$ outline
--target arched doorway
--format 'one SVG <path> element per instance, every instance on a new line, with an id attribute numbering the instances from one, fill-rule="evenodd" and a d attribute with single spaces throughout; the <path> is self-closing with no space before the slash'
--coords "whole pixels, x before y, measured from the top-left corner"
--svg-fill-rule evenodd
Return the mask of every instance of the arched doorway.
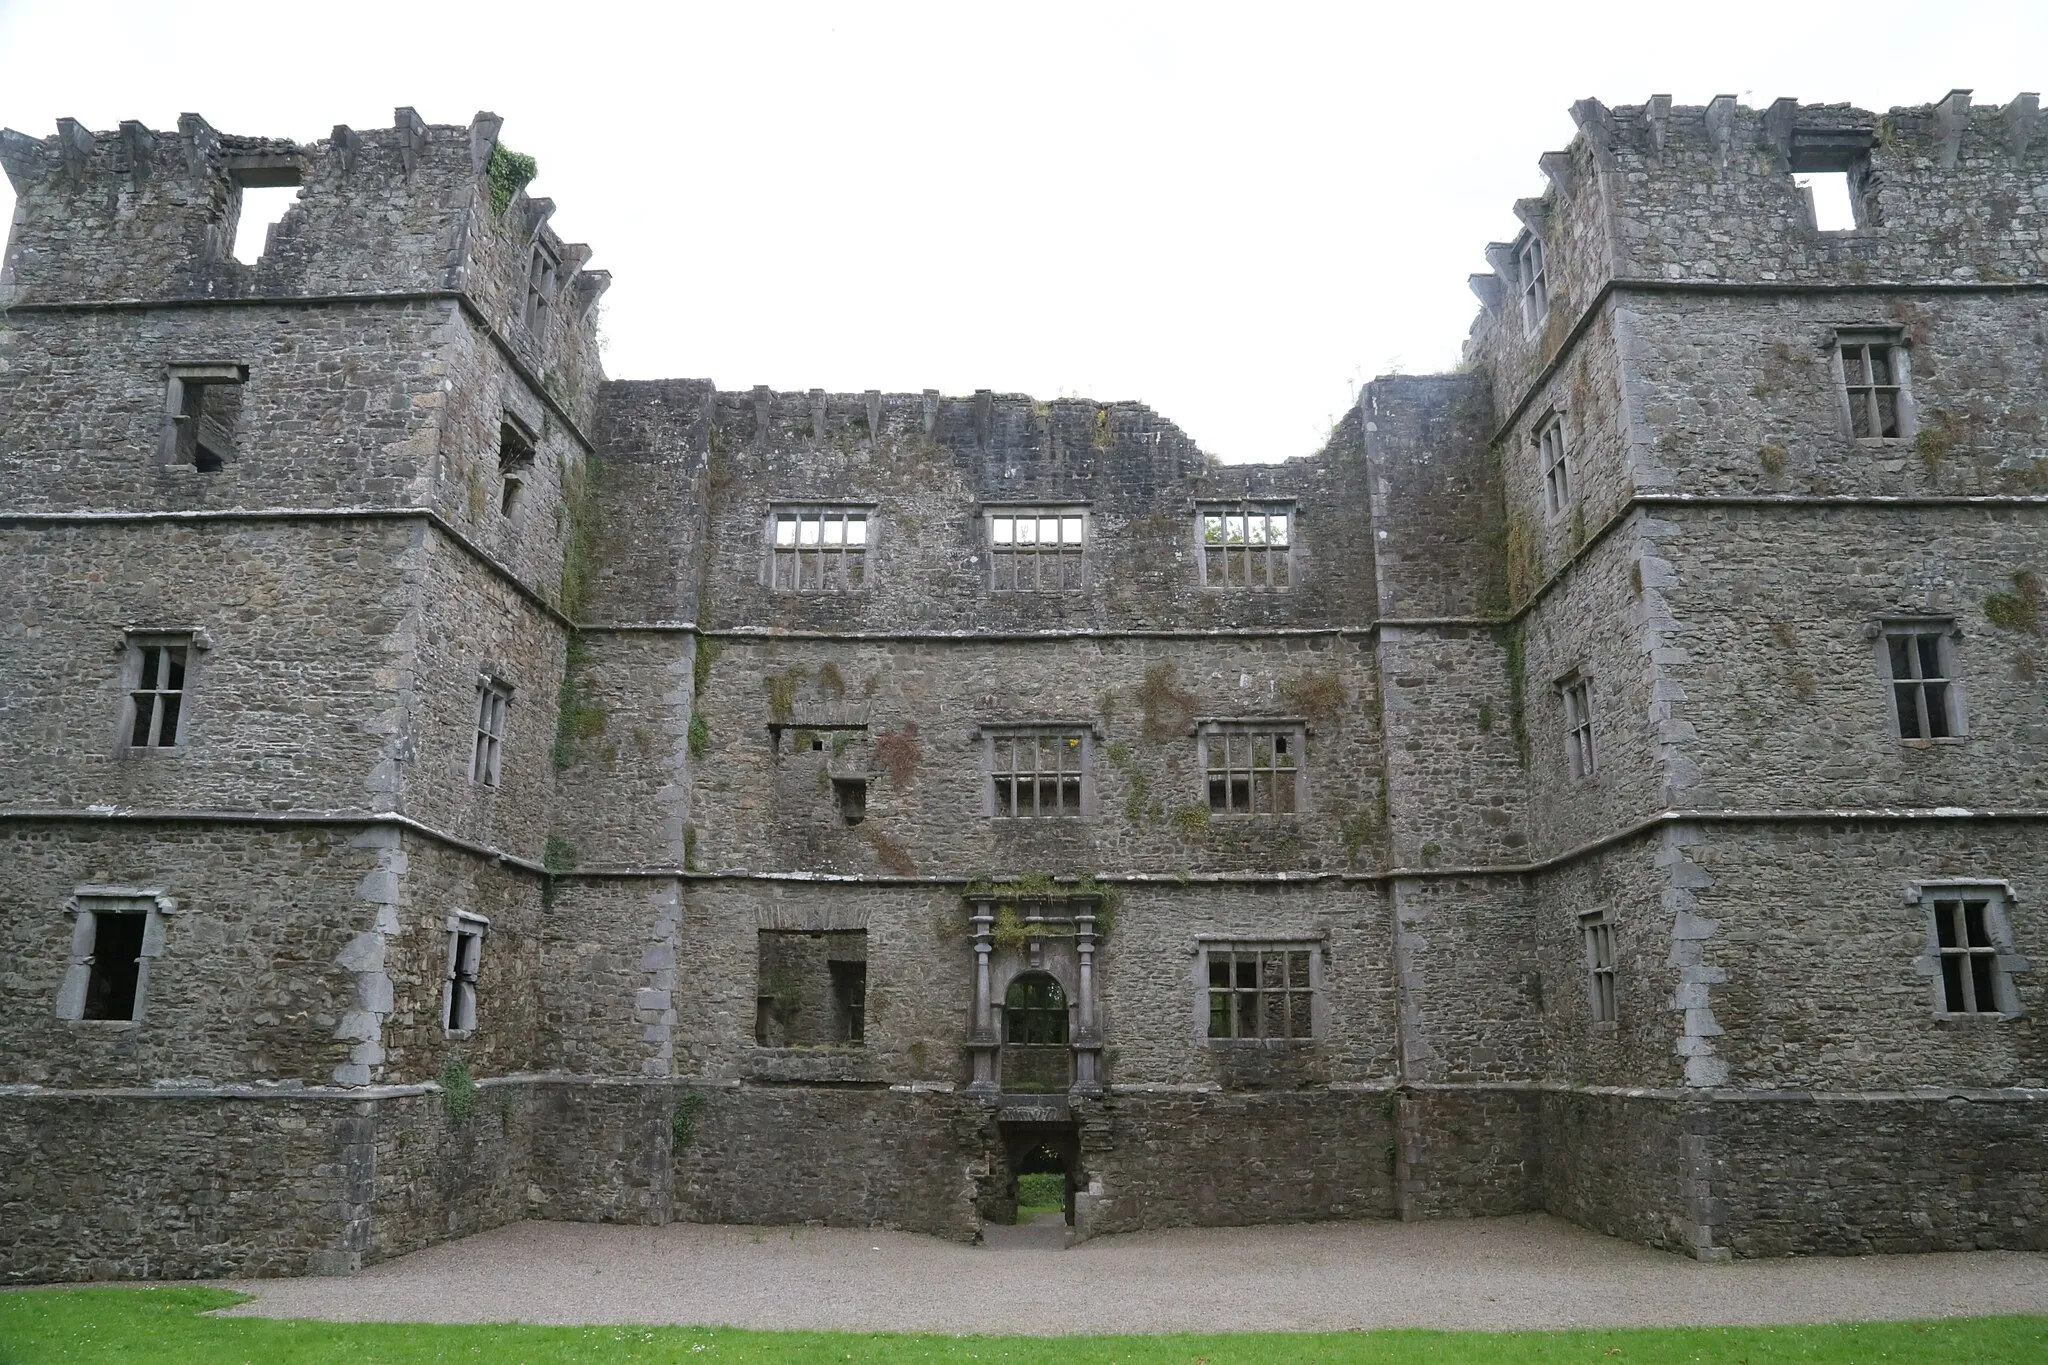
<path id="1" fill-rule="evenodd" d="M 1058 979 L 1043 971 L 1022 973 L 1013 979 L 1005 992 L 1003 1008 L 1002 1087 L 1005 1092 L 1064 1092 L 1071 1083 L 1068 998 Z"/>

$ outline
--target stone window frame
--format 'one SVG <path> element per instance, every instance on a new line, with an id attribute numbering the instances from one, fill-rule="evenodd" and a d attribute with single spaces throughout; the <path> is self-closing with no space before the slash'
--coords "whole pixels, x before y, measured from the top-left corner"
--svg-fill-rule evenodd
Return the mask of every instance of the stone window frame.
<path id="1" fill-rule="evenodd" d="M 977 727 L 975 738 L 981 750 L 982 814 L 1003 828 L 1048 821 L 1092 819 L 1099 815 L 1093 759 L 1101 738 L 1091 721 L 1048 720 L 1025 722 L 988 722 Z M 1002 740 L 1048 737 L 1079 740 L 1079 807 L 1074 813 L 1038 814 L 1008 814 L 998 808 L 997 787 L 1000 776 L 996 764 L 997 743 Z"/>
<path id="2" fill-rule="evenodd" d="M 539 444 L 534 428 L 518 415 L 508 409 L 501 414 L 498 451 L 498 468 L 501 480 L 500 516 L 508 520 L 513 519 L 520 510 L 524 500 L 525 487 L 535 462 Z"/>
<path id="3" fill-rule="evenodd" d="M 1910 442 L 1918 434 L 1917 408 L 1911 389 L 1911 338 L 1903 327 L 1876 324 L 1835 327 L 1829 341 L 1830 364 L 1842 435 L 1857 445 L 1882 446 L 1897 442 Z M 1865 370 L 1864 383 L 1852 383 L 1847 352 L 1851 348 L 1864 348 L 1881 345 L 1888 353 L 1891 384 L 1876 384 L 1874 375 Z M 1892 435 L 1858 435 L 1856 428 L 1856 407 L 1860 399 L 1865 407 L 1865 423 L 1879 426 L 1882 412 L 1877 406 L 1877 396 L 1888 389 L 1894 395 L 1896 432 Z"/>
<path id="4" fill-rule="evenodd" d="M 204 632 L 191 628 L 130 626 L 124 629 L 119 642 L 121 702 L 116 737 L 117 752 L 123 756 L 182 755 L 189 751 L 193 723 L 192 701 L 197 689 L 200 658 L 211 646 Z M 185 654 L 180 686 L 175 691 L 180 698 L 173 744 L 134 744 L 134 732 L 139 710 L 138 698 L 145 693 L 161 696 L 171 689 L 145 688 L 142 674 L 146 658 L 145 651 L 152 648 L 184 648 Z M 154 709 L 150 726 L 153 735 L 160 734 L 161 709 Z"/>
<path id="5" fill-rule="evenodd" d="M 1592 675 L 1584 669 L 1574 669 L 1554 680 L 1553 687 L 1559 699 L 1568 773 L 1573 782 L 1586 782 L 1596 777 L 1599 771 L 1598 748 L 1595 741 L 1595 710 L 1592 700 Z"/>
<path id="6" fill-rule="evenodd" d="M 1615 921 L 1605 908 L 1582 912 L 1578 918 L 1585 970 L 1590 1021 L 1594 1032 L 1612 1032 L 1618 1029 L 1618 1010 L 1617 967 L 1614 935 Z"/>
<path id="7" fill-rule="evenodd" d="M 220 449 L 204 446 L 201 440 L 205 389 L 226 386 L 244 389 L 249 379 L 249 367 L 239 362 L 170 362 L 165 369 L 165 405 L 158 446 L 158 464 L 169 467 L 189 467 L 201 472 L 218 472 L 235 453 L 232 429 L 221 434 Z M 210 466 L 202 456 L 210 452 L 214 461 Z"/>
<path id="8" fill-rule="evenodd" d="M 444 922 L 447 943 L 441 1011 L 443 1037 L 458 1040 L 473 1037 L 478 1026 L 481 955 L 490 930 L 490 920 L 485 916 L 458 909 L 448 914 Z"/>
<path id="9" fill-rule="evenodd" d="M 1865 626 L 1865 635 L 1874 642 L 1878 677 L 1885 688 L 1893 738 L 1904 747 L 1919 748 L 1965 742 L 1969 737 L 1968 714 L 1957 646 L 1963 634 L 1955 618 L 1949 615 L 1887 615 L 1872 618 Z M 1919 648 L 1908 649 L 1908 664 L 1919 676 L 1902 679 L 1896 675 L 1891 642 L 1901 638 L 1923 639 L 1931 636 L 1936 642 L 1941 675 L 1931 679 L 1924 676 L 1924 659 Z M 1926 710 L 1926 686 L 1930 680 L 1942 683 L 1944 735 L 1932 735 L 1931 713 Z M 1914 723 L 1923 733 L 1908 736 L 1901 709 L 1902 687 L 1913 690 L 1915 703 Z"/>
<path id="10" fill-rule="evenodd" d="M 1320 934 L 1276 934 L 1246 932 L 1196 935 L 1190 952 L 1193 960 L 1190 982 L 1193 996 L 1192 1025 L 1198 1044 L 1213 1049 L 1293 1049 L 1317 1047 L 1328 1039 L 1326 971 L 1329 948 L 1327 937 Z M 1308 1036 L 1268 1037 L 1212 1036 L 1211 953 L 1218 952 L 1304 952 L 1308 953 L 1310 1028 Z"/>
<path id="11" fill-rule="evenodd" d="M 548 317 L 553 308 L 553 296 L 557 288 L 561 264 L 560 256 L 536 236 L 532 244 L 521 316 L 522 324 L 536 339 L 544 341 Z"/>
<path id="12" fill-rule="evenodd" d="M 778 501 L 771 503 L 763 519 L 763 556 L 760 582 L 772 592 L 814 596 L 867 591 L 874 580 L 878 504 L 871 502 Z M 816 586 L 804 586 L 802 570 L 806 551 L 815 559 L 819 573 Z M 801 541 L 804 520 L 815 519 L 819 526 L 819 541 L 807 546 Z M 779 526 L 786 520 L 795 523 L 790 546 L 778 544 Z M 846 527 L 857 519 L 861 526 L 861 544 L 856 548 L 846 538 Z M 824 529 L 836 520 L 842 529 L 840 542 L 826 544 Z M 789 585 L 784 587 L 778 571 L 786 559 L 791 570 Z M 858 549 L 859 578 L 849 578 L 847 571 Z"/>
<path id="13" fill-rule="evenodd" d="M 169 917 L 179 913 L 179 903 L 160 887 L 133 887 L 84 883 L 62 903 L 61 912 L 74 918 L 70 958 L 55 1000 L 56 1018 L 88 1027 L 127 1030 L 138 1028 L 144 1021 L 148 1003 L 152 962 L 164 952 Z M 84 1015 L 100 915 L 113 913 L 146 915 L 140 947 L 132 1016 L 128 1019 L 86 1019 Z"/>
<path id="14" fill-rule="evenodd" d="M 1572 448 L 1566 432 L 1564 409 L 1552 407 L 1539 418 L 1533 429 L 1531 441 L 1535 449 L 1543 487 L 1542 495 L 1546 521 L 1555 521 L 1566 515 L 1572 507 L 1576 485 Z"/>
<path id="15" fill-rule="evenodd" d="M 1920 913 L 1924 935 L 1922 954 L 1913 960 L 1914 973 L 1928 980 L 1928 1006 L 1935 1021 L 1949 1023 L 1998 1022 L 2025 1017 L 2014 976 L 2032 971 L 2031 961 L 2018 951 L 2011 921 L 2012 909 L 2021 899 L 2008 880 L 1986 879 L 1931 879 L 1907 883 L 1904 901 Z M 1948 1010 L 1940 944 L 1937 902 L 1971 899 L 1980 894 L 1986 902 L 1985 925 L 1989 940 L 1990 973 L 1999 1008 L 1994 1010 L 1956 1011 Z"/>
<path id="16" fill-rule="evenodd" d="M 1203 588 L 1221 591 L 1285 592 L 1298 584 L 1298 562 L 1295 555 L 1300 521 L 1299 500 L 1291 497 L 1250 497 L 1197 501 L 1193 522 L 1198 581 Z M 1249 518 L 1264 517 L 1269 538 L 1271 520 L 1277 517 L 1284 521 L 1284 543 L 1275 546 L 1268 537 L 1255 547 L 1249 540 Z M 1228 540 L 1228 520 L 1218 529 L 1223 540 L 1210 541 L 1208 520 L 1233 516 L 1248 519 L 1243 538 L 1234 545 Z M 1229 571 L 1233 556 L 1242 561 L 1245 571 L 1243 581 L 1232 581 Z M 1225 570 L 1220 578 L 1210 571 L 1212 556 L 1222 561 Z M 1252 581 L 1262 575 L 1265 581 Z"/>
<path id="17" fill-rule="evenodd" d="M 1085 593 L 1091 585 L 1094 532 L 1092 509 L 1086 502 L 984 502 L 978 509 L 983 549 L 990 564 L 984 581 L 992 593 Z M 1028 518 L 1040 523 L 1051 519 L 1059 522 L 1061 539 L 1052 551 L 1036 540 L 1026 549 L 1014 541 L 998 544 L 995 524 L 1002 519 L 1019 520 Z M 1076 519 L 1080 522 L 1078 548 L 1067 550 L 1067 523 Z M 1017 586 L 1018 571 L 1027 562 L 1031 566 L 1032 586 Z M 1013 561 L 1012 583 L 1003 585 L 1001 567 L 1004 560 Z M 1058 583 L 1046 585 L 1046 565 L 1058 564 Z"/>
<path id="18" fill-rule="evenodd" d="M 472 728 L 472 757 L 469 772 L 470 785 L 496 790 L 500 785 L 502 752 L 509 729 L 509 720 L 517 688 L 495 671 L 485 670 L 477 675 L 476 702 Z"/>
<path id="19" fill-rule="evenodd" d="M 1535 337 L 1547 321 L 1550 309 L 1550 294 L 1547 270 L 1546 247 L 1542 238 L 1533 232 L 1527 232 L 1515 248 L 1517 283 L 1525 337 Z"/>
<path id="20" fill-rule="evenodd" d="M 1310 790 L 1307 775 L 1307 741 L 1312 730 L 1305 716 L 1247 717 L 1195 717 L 1192 734 L 1196 737 L 1197 772 L 1201 775 L 1203 796 L 1213 817 L 1250 820 L 1308 814 Z M 1292 810 L 1258 811 L 1255 782 L 1247 792 L 1254 809 L 1243 811 L 1215 809 L 1211 787 L 1214 774 L 1221 773 L 1227 783 L 1234 772 L 1256 773 L 1256 768 L 1232 769 L 1227 762 L 1227 740 L 1233 735 L 1268 736 L 1293 740 L 1294 749 Z M 1219 737 L 1226 740 L 1226 763 L 1211 765 L 1211 741 Z M 1276 764 L 1272 771 L 1282 771 Z M 1276 808 L 1278 783 L 1276 779 Z"/>

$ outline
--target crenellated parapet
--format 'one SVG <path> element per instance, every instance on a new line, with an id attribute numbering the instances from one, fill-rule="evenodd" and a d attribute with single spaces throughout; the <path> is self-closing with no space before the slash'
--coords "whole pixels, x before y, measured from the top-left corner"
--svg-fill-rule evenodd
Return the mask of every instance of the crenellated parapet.
<path id="1" fill-rule="evenodd" d="M 132 121 L 100 133 L 64 118 L 53 136 L 37 139 L 13 130 L 0 131 L 0 160 L 17 192 L 18 204 L 0 277 L 0 304 L 302 297 L 462 291 L 510 338 L 537 372 L 549 369 L 554 352 L 566 347 L 581 365 L 592 348 L 588 319 L 610 276 L 585 269 L 590 247 L 562 242 L 547 225 L 552 202 L 527 197 L 519 177 L 494 160 L 502 119 L 480 112 L 467 126 L 428 124 L 411 108 L 399 108 L 389 129 L 334 128 L 330 137 L 307 143 L 223 134 L 197 114 L 182 115 L 175 131 L 152 130 Z M 252 266 L 232 254 L 244 189 L 298 185 L 298 200 L 270 230 L 264 252 Z"/>

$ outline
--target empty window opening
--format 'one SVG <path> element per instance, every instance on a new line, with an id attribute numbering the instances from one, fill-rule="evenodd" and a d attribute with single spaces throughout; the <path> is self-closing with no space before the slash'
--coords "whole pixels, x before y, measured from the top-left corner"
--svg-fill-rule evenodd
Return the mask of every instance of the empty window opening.
<path id="1" fill-rule="evenodd" d="M 82 1018 L 100 1020 L 133 1020 L 136 1016 L 140 968 L 147 917 L 146 913 L 102 911 L 92 912 L 92 945 Z"/>
<path id="2" fill-rule="evenodd" d="M 777 509 L 772 515 L 772 588 L 779 591 L 828 592 L 856 590 L 866 583 L 869 520 L 867 509 Z"/>
<path id="3" fill-rule="evenodd" d="M 170 365 L 167 394 L 167 418 L 160 455 L 164 463 L 190 466 L 202 472 L 219 472 L 232 457 L 243 404 L 243 389 L 248 373 L 246 367 L 236 364 Z"/>
<path id="4" fill-rule="evenodd" d="M 1080 510 L 1039 509 L 1007 509 L 987 513 L 992 585 L 996 591 L 1065 591 L 1083 588 L 1086 517 Z"/>
<path id="5" fill-rule="evenodd" d="M 1316 948 L 1306 944 L 1268 945 L 1211 945 L 1205 950 L 1208 988 L 1208 1037 L 1215 1039 L 1311 1039 L 1314 1021 L 1312 958 Z"/>
<path id="6" fill-rule="evenodd" d="M 839 812 L 845 824 L 856 825 L 865 821 L 867 786 L 865 779 L 833 779 L 833 785 Z"/>
<path id="7" fill-rule="evenodd" d="M 1929 896 L 1940 968 L 1940 1010 L 1952 1014 L 2007 1013 L 2010 988 L 2000 962 L 2002 929 L 1997 920 L 2001 897 L 1988 890 L 1951 891 L 1946 888 Z"/>
<path id="8" fill-rule="evenodd" d="M 1247 503 L 1203 508 L 1199 515 L 1202 550 L 1203 582 L 1208 586 L 1283 588 L 1290 586 L 1292 503 L 1272 504 Z"/>
<path id="9" fill-rule="evenodd" d="M 1903 371 L 1908 355 L 1896 337 L 1844 336 L 1839 345 L 1839 361 L 1850 420 L 1850 434 L 1857 439 L 1897 438 L 1905 435 Z"/>
<path id="10" fill-rule="evenodd" d="M 1952 621 L 1890 622 L 1879 626 L 1883 649 L 1883 662 L 1892 687 L 1895 721 L 1899 737 L 1906 740 L 1946 739 L 1958 736 L 1962 731 L 1959 702 L 1952 675 Z"/>
<path id="11" fill-rule="evenodd" d="M 490 787 L 499 786 L 501 751 L 512 693 L 510 686 L 496 679 L 484 678 L 478 684 L 471 777 L 472 783 Z"/>
<path id="12" fill-rule="evenodd" d="M 1026 972 L 1016 977 L 1006 989 L 1003 1010 L 1003 1038 L 1007 1044 L 1034 1046 L 1065 1046 L 1068 1042 L 1069 1011 L 1066 993 L 1056 978 L 1044 972 Z"/>
<path id="13" fill-rule="evenodd" d="M 989 740 L 989 766 L 992 812 L 997 818 L 1077 816 L 1083 814 L 1085 776 L 1090 747 L 1084 733 L 1068 731 L 995 734 Z"/>
<path id="14" fill-rule="evenodd" d="M 1533 335 L 1547 319 L 1549 299 L 1544 247 L 1541 239 L 1531 235 L 1520 249 L 1518 260 L 1518 270 L 1520 278 L 1522 310 L 1526 333 Z"/>
<path id="15" fill-rule="evenodd" d="M 1793 174 L 1794 183 L 1803 192 L 1813 226 L 1822 231 L 1848 231 L 1858 227 L 1850 174 L 1846 170 L 1800 172 Z"/>
<path id="16" fill-rule="evenodd" d="M 1295 728 L 1218 727 L 1205 730 L 1200 741 L 1210 812 L 1220 815 L 1292 814 L 1298 810 L 1301 765 L 1302 729 Z"/>
<path id="17" fill-rule="evenodd" d="M 269 229 L 276 224 L 297 200 L 299 188 L 295 180 L 285 185 L 258 185 L 243 183 L 240 188 L 241 205 L 234 233 L 232 256 L 243 264 L 254 265 L 269 248 Z"/>
<path id="18" fill-rule="evenodd" d="M 476 1027 L 479 972 L 482 946 L 489 923 L 479 917 L 459 913 L 449 921 L 444 1026 L 449 1033 L 468 1033 Z"/>
<path id="19" fill-rule="evenodd" d="M 1614 1022 L 1617 1018 L 1615 988 L 1615 961 L 1612 928 L 1603 912 L 1593 912 L 1580 917 L 1588 982 L 1589 1003 L 1592 1021 L 1596 1023 Z"/>
<path id="20" fill-rule="evenodd" d="M 522 317 L 526 327 L 537 335 L 544 332 L 555 293 L 560 261 L 546 245 L 536 242 L 530 259 L 525 302 Z"/>
<path id="21" fill-rule="evenodd" d="M 865 930 L 765 930 L 758 932 L 756 1042 L 765 1047 L 861 1046 L 865 1040 L 865 994 L 867 974 L 867 935 Z"/>
<path id="22" fill-rule="evenodd" d="M 517 475 L 506 475 L 503 480 L 500 509 L 502 517 L 513 518 L 524 504 L 525 481 Z"/>
<path id="23" fill-rule="evenodd" d="M 1567 447 L 1561 418 L 1553 414 L 1539 429 L 1537 440 L 1539 459 L 1544 474 L 1546 510 L 1553 517 L 1562 514 L 1570 504 L 1572 491 Z"/>
<path id="24" fill-rule="evenodd" d="M 138 749 L 175 747 L 181 739 L 191 641 L 189 636 L 130 638 L 129 645 L 130 690 L 128 694 L 131 714 L 127 737 L 129 746 Z"/>
<path id="25" fill-rule="evenodd" d="M 1559 686 L 1563 707 L 1569 769 L 1574 779 L 1584 779 L 1593 775 L 1597 765 L 1593 736 L 1589 679 L 1581 677 L 1568 680 Z"/>

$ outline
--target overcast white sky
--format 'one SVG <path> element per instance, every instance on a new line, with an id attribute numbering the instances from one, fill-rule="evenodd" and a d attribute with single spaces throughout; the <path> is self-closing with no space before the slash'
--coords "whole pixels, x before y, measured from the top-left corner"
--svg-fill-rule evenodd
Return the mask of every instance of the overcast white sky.
<path id="1" fill-rule="evenodd" d="M 1364 377 L 1451 367 L 1476 306 L 1465 284 L 1487 241 L 1513 234 L 1512 200 L 1542 191 L 1536 157 L 1573 136 L 1568 104 L 1588 94 L 1619 105 L 1662 91 L 1693 105 L 1725 91 L 1759 106 L 1782 94 L 1876 108 L 1931 102 L 1957 86 L 1992 104 L 2048 84 L 2048 4 L 2043 0 L 1549 4 L 880 4 L 344 3 L 251 5 L 0 0 L 0 123 L 43 137 L 62 114 L 104 131 L 131 117 L 165 130 L 187 109 L 229 132 L 316 139 L 337 123 L 383 128 L 404 103 L 432 122 L 465 123 L 478 108 L 504 115 L 506 144 L 536 156 L 564 238 L 589 241 L 615 281 L 602 314 L 613 377 L 709 376 L 725 387 L 999 391 L 1145 401 L 1226 460 L 1278 459 L 1311 451 Z"/>

